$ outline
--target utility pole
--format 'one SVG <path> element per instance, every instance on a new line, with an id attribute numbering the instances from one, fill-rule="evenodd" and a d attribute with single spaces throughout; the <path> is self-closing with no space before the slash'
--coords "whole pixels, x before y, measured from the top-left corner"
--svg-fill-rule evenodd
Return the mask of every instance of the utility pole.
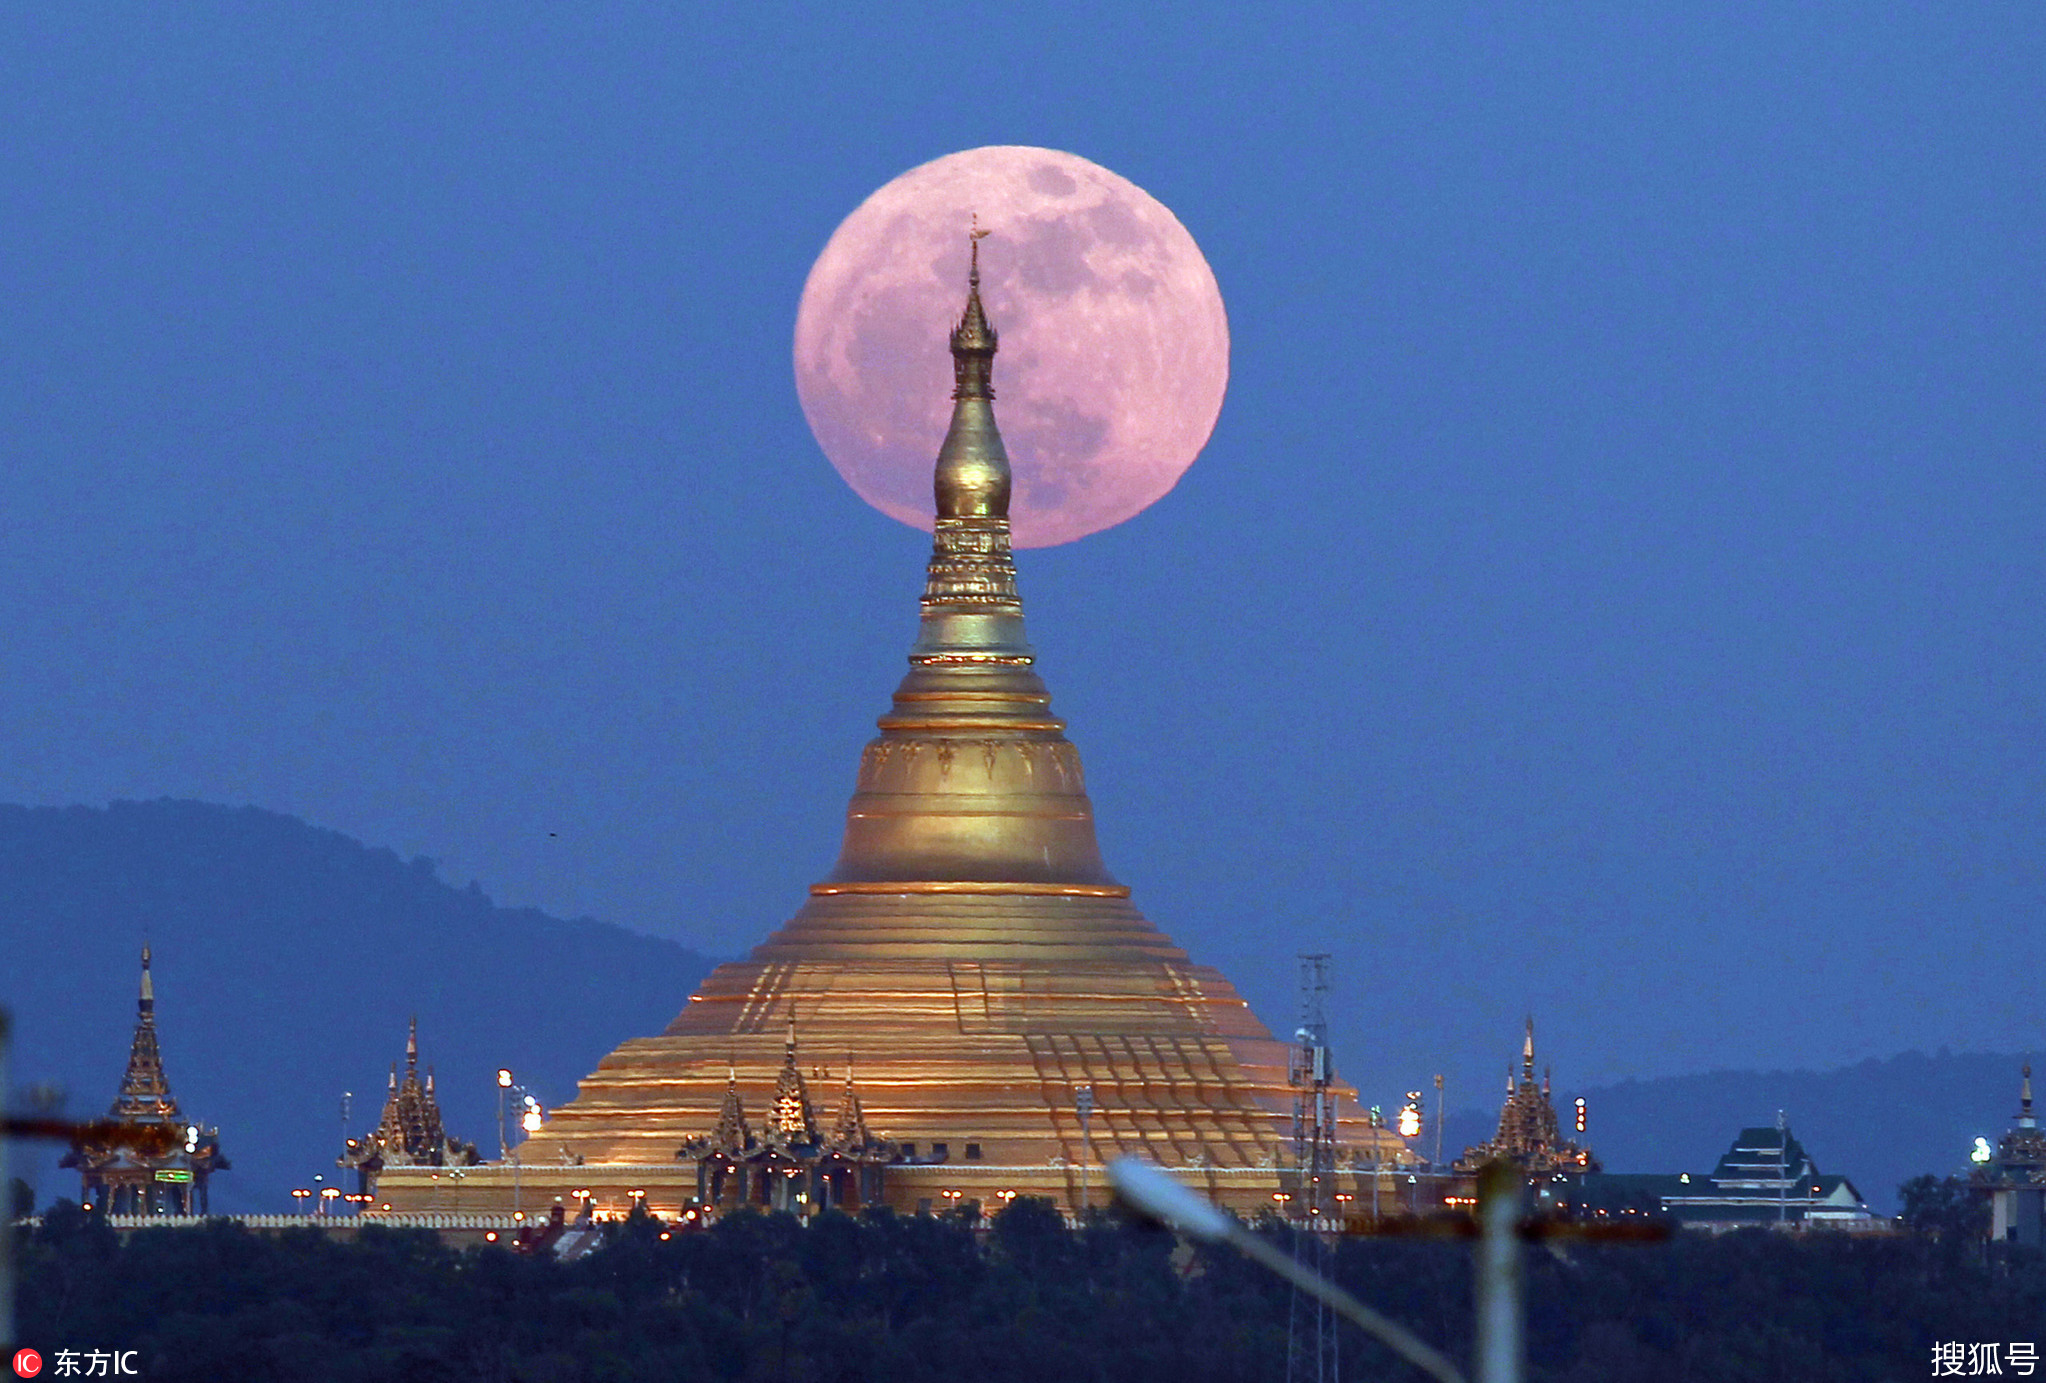
<path id="1" fill-rule="evenodd" d="M 1777 1160 L 1779 1177 L 1779 1226 L 1787 1222 L 1787 1121 L 1784 1110 L 1778 1109 L 1776 1123 L 1778 1134 Z"/>
<path id="2" fill-rule="evenodd" d="M 1434 1167 L 1439 1178 L 1442 1159 L 1443 1124 L 1445 1115 L 1444 1092 L 1445 1083 L 1443 1074 L 1436 1074 L 1433 1079 L 1437 1100 L 1437 1112 L 1435 1124 L 1435 1149 L 1433 1161 Z"/>
<path id="3" fill-rule="evenodd" d="M 497 1088 L 498 1092 L 497 1115 L 501 1161 L 508 1157 L 508 1149 L 506 1119 L 506 1096 L 513 1083 L 512 1072 L 504 1067 L 497 1070 Z"/>
<path id="4" fill-rule="evenodd" d="M 1476 1364 L 1479 1383 L 1522 1383 L 1525 1366 L 1525 1269 L 1520 1240 L 1525 1193 L 1521 1171 L 1508 1162 L 1492 1162 L 1480 1175 L 1479 1198 L 1480 1238 L 1477 1246 L 1476 1281 Z"/>
<path id="5" fill-rule="evenodd" d="M 1325 1277 L 1330 1267 L 1330 1244 L 1317 1223 L 1324 1218 L 1324 1201 L 1333 1194 L 1335 1115 L 1325 1005 L 1329 982 L 1329 954 L 1300 954 L 1300 1016 L 1289 1073 L 1295 1093 L 1294 1152 L 1298 1206 L 1286 1202 L 1287 1218 L 1294 1220 L 1294 1261 L 1307 1274 Z M 1288 1383 L 1339 1383 L 1337 1313 L 1324 1299 L 1302 1291 L 1296 1281 L 1289 1308 Z M 1377 1134 L 1372 1135 L 1374 1216 L 1377 1191 Z"/>
<path id="6" fill-rule="evenodd" d="M 1082 1137 L 1079 1217 L 1083 1225 L 1089 1205 L 1089 1165 L 1091 1161 L 1091 1145 L 1090 1122 L 1096 1106 L 1095 1092 L 1090 1084 L 1079 1088 L 1075 1093 L 1075 1107 L 1080 1122 Z"/>
<path id="7" fill-rule="evenodd" d="M 4 1204 L 0 1204 L 0 1350 L 11 1356 L 15 1345 L 15 1329 L 12 1242 L 13 1198 L 7 1153 L 8 1139 L 6 1129 L 0 1129 L 0 1198 L 4 1198 Z M 8 1062 L 12 1019 L 9 1009 L 0 1006 L 0 1119 L 4 1121 L 9 1103 Z"/>

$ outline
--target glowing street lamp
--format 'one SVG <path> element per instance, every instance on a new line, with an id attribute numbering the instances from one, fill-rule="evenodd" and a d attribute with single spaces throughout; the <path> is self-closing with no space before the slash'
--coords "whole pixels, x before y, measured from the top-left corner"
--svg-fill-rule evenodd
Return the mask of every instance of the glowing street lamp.
<path id="1" fill-rule="evenodd" d="M 513 1083 L 512 1072 L 507 1068 L 498 1068 L 497 1075 L 499 1106 L 500 1160 L 508 1158 L 512 1162 L 514 1170 L 514 1214 L 522 1209 L 522 1144 L 518 1147 L 508 1147 L 506 1135 L 506 1099 L 508 1093 L 519 1097 L 523 1111 L 519 1120 L 520 1126 L 528 1136 L 538 1132 L 542 1126 L 542 1108 L 538 1100 L 523 1087 Z"/>
<path id="2" fill-rule="evenodd" d="M 1969 1155 L 1971 1162 L 1981 1166 L 1990 1162 L 1994 1155 L 1991 1146 L 1985 1137 L 1978 1136 L 1974 1141 L 1974 1146 Z"/>
<path id="3" fill-rule="evenodd" d="M 512 1088 L 513 1082 L 512 1072 L 507 1068 L 500 1068 L 496 1071 L 498 1094 L 498 1122 L 500 1138 L 500 1160 L 509 1155 L 506 1133 L 506 1092 Z"/>
<path id="4" fill-rule="evenodd" d="M 306 1213 L 308 1209 L 305 1203 L 311 1198 L 312 1194 L 310 1188 L 293 1188 L 290 1194 L 295 1199 L 301 1203 L 301 1213 Z"/>

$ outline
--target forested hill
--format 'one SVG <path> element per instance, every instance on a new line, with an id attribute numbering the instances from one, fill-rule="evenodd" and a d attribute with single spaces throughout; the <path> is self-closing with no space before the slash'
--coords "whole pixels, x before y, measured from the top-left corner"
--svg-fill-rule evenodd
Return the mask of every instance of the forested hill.
<path id="1" fill-rule="evenodd" d="M 433 1064 L 450 1131 L 496 1155 L 496 1068 L 508 1065 L 550 1105 L 572 1098 L 578 1080 L 621 1040 L 662 1030 L 712 963 L 686 948 L 612 925 L 497 907 L 475 885 L 460 890 L 438 879 L 432 861 L 399 856 L 272 811 L 165 800 L 91 808 L 0 807 L 0 1001 L 16 1014 L 11 1080 L 17 1090 L 43 1082 L 64 1088 L 68 1115 L 98 1115 L 113 1099 L 133 1034 L 139 945 L 152 944 L 159 1030 L 170 1084 L 187 1115 L 218 1125 L 232 1169 L 214 1181 L 216 1210 L 289 1209 L 288 1188 L 334 1172 L 344 1091 L 353 1091 L 356 1130 L 375 1123 L 392 1061 L 402 1059 L 408 1017 L 418 1015 L 423 1059 Z M 43 1198 L 78 1191 L 47 1150 L 26 1160 Z"/>

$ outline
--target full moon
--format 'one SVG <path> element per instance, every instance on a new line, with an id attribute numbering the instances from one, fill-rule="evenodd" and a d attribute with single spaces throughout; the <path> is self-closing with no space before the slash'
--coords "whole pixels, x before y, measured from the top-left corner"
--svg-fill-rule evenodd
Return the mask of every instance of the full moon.
<path id="1" fill-rule="evenodd" d="M 933 526 L 932 467 L 950 415 L 953 375 L 947 337 L 965 302 L 970 218 L 990 233 L 980 247 L 983 303 L 1000 337 L 994 375 L 995 410 L 1014 472 L 1011 517 L 1017 547 L 1066 543 L 1129 519 L 1169 491 L 1207 442 L 1220 410 L 1228 375 L 1228 327 L 1216 279 L 1196 244 L 1171 211 L 1131 182 L 1076 155 L 1032 147 L 993 146 L 952 154 L 906 172 L 873 193 L 835 231 L 808 276 L 795 324 L 794 363 L 799 397 L 810 426 L 831 464 L 866 502 L 908 525 Z"/>

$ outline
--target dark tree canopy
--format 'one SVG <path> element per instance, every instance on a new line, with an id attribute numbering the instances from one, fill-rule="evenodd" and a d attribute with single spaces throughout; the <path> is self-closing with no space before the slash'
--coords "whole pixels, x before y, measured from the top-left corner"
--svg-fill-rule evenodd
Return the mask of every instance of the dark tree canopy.
<path id="1" fill-rule="evenodd" d="M 117 1235 L 67 1203 L 22 1237 L 21 1341 L 40 1349 L 134 1348 L 149 1379 L 522 1380 L 889 1380 L 1283 1380 L 1289 1292 L 1278 1280 L 1231 1253 L 1191 1249 L 1161 1231 L 1108 1215 L 1070 1232 L 1048 1205 L 1020 1199 L 982 1229 L 967 1217 L 822 1216 L 805 1228 L 786 1215 L 733 1214 L 705 1232 L 669 1232 L 645 1217 L 618 1226 L 598 1252 L 569 1265 L 492 1248 L 458 1253 L 427 1233 L 366 1227 L 351 1241 L 309 1229 L 259 1235 L 233 1224 Z M 2046 1340 L 2046 1262 L 2036 1255 L 1966 1252 L 1932 1234 L 1795 1236 L 1756 1230 L 1715 1237 L 1681 1235 L 1665 1246 L 1535 1249 L 1528 1260 L 1530 1376 L 1536 1383 L 1792 1380 L 1802 1383 L 1922 1377 L 1937 1341 Z M 1456 1242 L 1346 1239 L 1337 1247 L 1333 1271 L 1354 1293 L 1467 1360 L 1472 1332 L 1469 1255 Z M 1348 1377 L 1408 1378 L 1375 1344 L 1346 1331 L 1341 1346 Z"/>

